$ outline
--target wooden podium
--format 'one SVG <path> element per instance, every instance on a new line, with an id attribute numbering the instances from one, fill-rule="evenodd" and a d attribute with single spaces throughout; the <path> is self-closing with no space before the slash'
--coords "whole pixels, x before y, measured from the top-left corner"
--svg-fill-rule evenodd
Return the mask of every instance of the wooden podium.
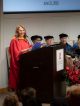
<path id="1" fill-rule="evenodd" d="M 58 44 L 59 45 L 49 46 L 51 47 L 46 47 L 29 52 L 21 55 L 20 58 L 20 84 L 19 88 L 22 89 L 26 87 L 31 87 L 35 88 L 37 92 L 37 96 L 43 103 L 46 102 L 44 103 L 49 103 L 52 99 L 54 97 L 60 97 L 65 96 L 65 84 L 63 83 L 64 79 L 63 77 L 64 65 L 64 50 L 62 46 Z"/>

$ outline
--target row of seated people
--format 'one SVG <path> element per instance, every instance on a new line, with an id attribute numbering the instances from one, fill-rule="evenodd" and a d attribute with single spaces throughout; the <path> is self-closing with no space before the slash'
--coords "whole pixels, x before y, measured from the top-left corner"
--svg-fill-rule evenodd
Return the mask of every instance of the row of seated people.
<path id="1" fill-rule="evenodd" d="M 66 53 L 66 54 L 75 55 L 80 55 L 80 35 L 78 35 L 78 41 L 75 43 L 74 44 L 72 47 L 67 41 L 67 39 L 68 35 L 63 33 L 59 35 L 60 40 L 60 44 L 63 46 Z M 41 48 L 47 46 L 47 47 L 55 44 L 54 37 L 49 35 L 44 37 L 46 43 L 42 43 L 42 36 L 36 35 L 35 35 L 31 37 L 31 39 L 33 43 L 32 50 L 37 50 L 35 49 Z"/>
<path id="2" fill-rule="evenodd" d="M 19 106 L 19 102 L 22 102 L 22 105 L 25 106 L 42 106 L 42 104 L 38 99 L 36 96 L 36 90 L 33 88 L 25 88 L 27 89 L 22 89 L 24 90 L 20 91 L 13 95 L 14 94 L 6 96 L 3 103 L 3 106 Z M 71 91 L 70 90 L 70 95 L 65 97 L 53 97 L 53 99 L 50 104 L 50 106 L 80 106 L 80 87 L 77 86 L 76 88 Z"/>

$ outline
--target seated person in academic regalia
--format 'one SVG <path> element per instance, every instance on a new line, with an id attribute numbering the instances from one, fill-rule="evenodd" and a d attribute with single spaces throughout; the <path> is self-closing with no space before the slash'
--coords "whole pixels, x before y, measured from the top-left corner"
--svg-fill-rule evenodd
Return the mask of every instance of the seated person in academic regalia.
<path id="1" fill-rule="evenodd" d="M 80 35 L 78 35 L 78 40 L 75 44 L 74 42 L 73 48 L 74 54 L 79 55 L 80 55 Z"/>
<path id="2" fill-rule="evenodd" d="M 49 35 L 44 37 L 46 44 L 46 46 L 54 45 L 54 37 Z"/>
<path id="3" fill-rule="evenodd" d="M 41 48 L 43 44 L 41 43 L 42 39 L 42 37 L 38 35 L 35 35 L 31 37 L 31 39 L 33 43 L 32 50 L 35 50 Z"/>
<path id="4" fill-rule="evenodd" d="M 73 50 L 72 52 L 72 47 L 67 41 L 67 39 L 68 35 L 63 33 L 59 35 L 60 40 L 60 44 L 63 45 L 64 49 L 64 50 L 66 53 L 67 54 L 72 54 Z"/>

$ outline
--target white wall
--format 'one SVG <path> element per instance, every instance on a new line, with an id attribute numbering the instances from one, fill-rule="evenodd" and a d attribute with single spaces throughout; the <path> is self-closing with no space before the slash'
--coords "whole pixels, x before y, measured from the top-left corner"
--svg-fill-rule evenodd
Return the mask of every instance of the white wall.
<path id="1" fill-rule="evenodd" d="M 2 7 L 2 0 L 0 0 L 0 88 L 5 87 L 7 84 L 7 76 L 6 78 L 7 74 L 6 72 L 8 71 L 4 70 L 3 66 L 4 68 L 6 66 L 5 62 L 6 58 L 5 60 L 5 55 L 4 54 L 6 53 L 3 52 L 4 48 L 4 44 L 3 39 L 4 39 L 2 35 L 3 35 L 3 20 L 4 22 L 3 18 Z"/>
<path id="2" fill-rule="evenodd" d="M 39 13 L 33 14 L 4 14 L 3 16 L 1 26 L 2 30 L 1 31 L 1 58 L 0 56 L 1 61 L 1 65 L 0 68 L 1 66 L 0 75 L 0 88 L 3 88 L 7 86 L 7 73 L 6 56 L 6 47 L 9 46 L 10 41 L 15 32 L 15 30 L 16 26 L 20 24 L 25 26 L 27 30 L 27 33 L 29 37 L 33 35 L 38 34 L 44 36 L 49 34 L 54 36 L 55 40 L 55 41 L 59 41 L 59 39 L 58 35 L 61 33 L 67 33 L 69 35 L 69 39 L 77 40 L 75 39 L 77 39 L 77 35 L 80 34 L 80 14 L 79 12 L 77 13 L 45 13 L 47 14 L 42 13 L 38 14 Z"/>

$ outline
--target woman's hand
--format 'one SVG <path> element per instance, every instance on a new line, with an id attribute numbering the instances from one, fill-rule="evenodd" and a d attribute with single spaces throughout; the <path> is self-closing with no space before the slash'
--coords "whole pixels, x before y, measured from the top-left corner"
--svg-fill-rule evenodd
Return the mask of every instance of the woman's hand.
<path id="1" fill-rule="evenodd" d="M 31 48 L 29 48 L 21 50 L 21 54 L 27 53 L 27 52 L 31 51 Z"/>

